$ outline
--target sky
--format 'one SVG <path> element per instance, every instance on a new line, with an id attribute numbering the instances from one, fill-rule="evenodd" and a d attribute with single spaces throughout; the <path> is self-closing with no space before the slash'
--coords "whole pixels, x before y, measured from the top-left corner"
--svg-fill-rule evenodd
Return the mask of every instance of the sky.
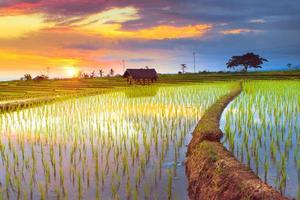
<path id="1" fill-rule="evenodd" d="M 187 64 L 187 71 L 194 72 L 193 51 L 196 56 L 196 71 L 208 70 L 206 71 L 226 70 L 226 63 L 231 56 L 252 52 L 256 53 L 269 60 L 264 66 L 264 70 L 281 69 L 286 68 L 287 63 L 292 63 L 294 67 L 300 65 L 300 0 L 253 0 L 249 1 L 233 0 L 105 0 L 0 0 L 0 80 L 17 79 L 27 72 L 36 75 L 49 72 L 50 77 L 67 77 L 69 68 L 74 68 L 87 72 L 102 69 L 107 73 L 112 67 L 118 75 L 123 73 L 123 59 L 126 68 L 141 68 L 147 66 L 155 69 L 161 73 L 177 73 L 180 69 L 180 64 Z"/>

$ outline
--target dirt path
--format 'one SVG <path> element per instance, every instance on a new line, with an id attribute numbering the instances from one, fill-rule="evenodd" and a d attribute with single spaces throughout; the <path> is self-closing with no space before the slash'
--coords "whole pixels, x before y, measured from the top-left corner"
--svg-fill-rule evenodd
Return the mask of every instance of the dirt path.
<path id="1" fill-rule="evenodd" d="M 229 200 L 248 199 L 263 200 L 267 199 L 271 200 L 287 199 L 279 193 L 259 179 L 250 169 L 238 161 L 220 142 L 220 140 L 223 134 L 219 127 L 219 122 L 223 111 L 230 102 L 242 92 L 242 85 L 240 82 L 232 89 L 230 93 L 222 97 L 205 112 L 194 131 L 192 140 L 190 142 L 186 156 L 186 173 L 189 183 L 188 190 L 189 196 L 191 200 L 223 200 Z"/>

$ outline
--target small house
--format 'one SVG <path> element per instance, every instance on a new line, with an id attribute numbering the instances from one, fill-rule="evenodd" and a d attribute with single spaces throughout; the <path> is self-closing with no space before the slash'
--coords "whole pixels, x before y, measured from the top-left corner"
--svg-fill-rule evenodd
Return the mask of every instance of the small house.
<path id="1" fill-rule="evenodd" d="M 45 75 L 39 75 L 34 78 L 32 79 L 35 81 L 41 81 L 49 79 L 49 77 Z"/>
<path id="2" fill-rule="evenodd" d="M 143 68 L 139 69 L 126 69 L 126 70 L 123 75 L 124 78 L 126 78 L 128 83 L 131 84 L 133 83 L 138 84 L 149 84 L 151 81 L 151 83 L 156 82 L 158 77 L 157 73 L 155 69 L 146 69 Z"/>

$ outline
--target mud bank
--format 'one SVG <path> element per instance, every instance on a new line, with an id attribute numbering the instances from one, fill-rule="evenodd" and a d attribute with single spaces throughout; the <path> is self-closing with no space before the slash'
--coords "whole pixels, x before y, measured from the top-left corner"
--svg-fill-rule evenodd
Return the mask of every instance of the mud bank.
<path id="1" fill-rule="evenodd" d="M 251 170 L 251 169 L 241 163 L 228 151 L 223 146 L 220 142 L 220 140 L 223 134 L 219 127 L 219 122 L 223 111 L 228 104 L 237 96 L 242 92 L 242 85 L 240 82 L 232 89 L 230 93 L 222 97 L 208 109 L 199 122 L 193 133 L 193 137 L 188 147 L 188 150 L 186 156 L 186 174 L 189 182 L 188 193 L 191 200 L 220 199 L 224 199 L 228 200 L 233 199 L 247 199 L 260 200 L 271 199 L 269 200 L 288 199 L 258 178 Z"/>

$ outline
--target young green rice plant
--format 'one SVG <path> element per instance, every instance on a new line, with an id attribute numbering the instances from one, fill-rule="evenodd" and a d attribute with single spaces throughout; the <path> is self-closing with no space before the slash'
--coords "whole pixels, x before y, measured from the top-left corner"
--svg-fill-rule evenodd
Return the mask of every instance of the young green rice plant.
<path id="1" fill-rule="evenodd" d="M 60 187 L 58 186 L 56 186 L 55 189 L 56 199 L 59 199 L 57 200 L 61 199 Z"/>
<path id="2" fill-rule="evenodd" d="M 144 184 L 144 199 L 150 199 L 150 193 L 149 186 L 146 182 L 146 184 Z"/>
<path id="3" fill-rule="evenodd" d="M 20 175 L 17 179 L 16 177 L 16 181 L 14 182 L 16 182 L 17 194 L 17 198 L 20 199 L 21 195 L 21 189 L 22 191 L 21 184 L 21 177 Z"/>
<path id="4" fill-rule="evenodd" d="M 77 174 L 77 178 L 78 192 L 78 199 L 82 199 L 82 185 L 81 174 L 79 173 Z"/>
<path id="5" fill-rule="evenodd" d="M 167 188 L 168 194 L 168 200 L 172 199 L 172 190 L 173 178 L 173 174 L 171 170 L 169 168 L 168 171 L 168 188 L 167 186 L 168 190 Z"/>
<path id="6" fill-rule="evenodd" d="M 117 192 L 117 187 L 114 181 L 115 180 L 112 180 L 111 184 L 111 188 L 110 186 L 111 190 L 112 198 L 116 198 Z"/>
<path id="7" fill-rule="evenodd" d="M 132 192 L 130 191 L 132 191 L 130 179 L 128 178 L 126 182 L 126 198 L 128 199 L 132 198 L 131 197 Z"/>
<path id="8" fill-rule="evenodd" d="M 87 182 L 87 188 L 91 187 L 90 186 L 90 169 L 88 166 L 87 171 L 87 179 L 86 184 Z"/>
<path id="9" fill-rule="evenodd" d="M 133 191 L 133 198 L 134 200 L 138 200 L 138 189 L 136 187 Z"/>
<path id="10" fill-rule="evenodd" d="M 40 194 L 40 198 L 41 200 L 45 200 L 46 199 L 46 195 L 43 184 L 41 183 L 39 183 L 38 186 Z"/>
<path id="11" fill-rule="evenodd" d="M 225 123 L 221 128 L 225 131 L 224 146 L 233 152 L 235 156 L 250 167 L 259 176 L 279 191 L 289 195 L 290 198 L 296 198 L 297 194 L 295 187 L 299 182 L 296 178 L 297 170 L 296 163 L 298 152 L 300 120 L 300 111 L 298 101 L 300 93 L 300 85 L 299 81 L 290 80 L 280 81 L 266 81 L 248 81 L 243 84 L 244 92 L 232 102 L 223 114 L 222 119 Z M 241 150 L 233 150 L 233 145 Z M 243 155 L 244 150 L 246 153 L 246 159 Z M 257 169 L 264 169 L 261 172 Z M 275 180 L 271 179 L 276 176 Z M 265 158 L 270 157 L 270 159 Z"/>
<path id="12" fill-rule="evenodd" d="M 168 172 L 163 168 L 168 160 L 174 160 L 174 165 L 170 169 L 178 178 L 185 172 L 176 166 L 177 162 L 181 162 L 184 157 L 184 142 L 189 132 L 193 129 L 200 118 L 204 110 L 218 98 L 228 92 L 232 85 L 231 83 L 205 83 L 198 85 L 188 85 L 172 87 L 163 87 L 158 90 L 156 96 L 144 97 L 129 97 L 119 92 L 79 99 L 72 99 L 51 104 L 41 104 L 40 106 L 5 114 L 0 116 L 0 133 L 5 133 L 5 137 L 1 137 L 0 144 L 0 179 L 2 174 L 8 174 L 8 183 L 4 183 L 8 195 L 16 196 L 17 192 L 13 187 L 16 183 L 11 184 L 19 173 L 25 176 L 29 175 L 30 197 L 39 196 L 44 199 L 48 196 L 59 196 L 63 199 L 71 199 L 94 195 L 100 200 L 100 182 L 104 195 L 114 192 L 114 198 L 125 199 L 129 192 L 122 193 L 119 191 L 131 190 L 130 194 L 133 199 L 139 199 L 141 195 L 151 198 L 157 194 L 157 199 L 167 196 L 167 191 L 159 192 L 159 188 L 167 187 L 164 183 L 168 182 Z M 171 194 L 174 188 L 187 187 L 172 181 Z M 23 186 L 28 177 L 20 180 Z M 5 169 L 9 169 L 10 173 L 4 173 Z M 186 193 L 179 197 L 186 198 Z M 103 196 L 105 200 L 111 196 Z M 141 187 L 143 192 L 138 192 Z M 42 179 L 42 183 L 36 183 Z M 146 87 L 140 91 L 145 91 Z"/>
<path id="13" fill-rule="evenodd" d="M 10 183 L 10 180 L 9 175 L 11 175 L 7 172 L 5 179 L 6 187 L 5 191 L 6 189 L 6 195 L 7 199 L 10 199 L 10 192 L 8 187 Z"/>
<path id="14" fill-rule="evenodd" d="M 264 174 L 265 172 L 264 177 L 264 181 L 267 182 L 268 173 L 269 169 L 269 164 L 267 158 L 267 154 L 265 154 L 264 163 Z"/>

